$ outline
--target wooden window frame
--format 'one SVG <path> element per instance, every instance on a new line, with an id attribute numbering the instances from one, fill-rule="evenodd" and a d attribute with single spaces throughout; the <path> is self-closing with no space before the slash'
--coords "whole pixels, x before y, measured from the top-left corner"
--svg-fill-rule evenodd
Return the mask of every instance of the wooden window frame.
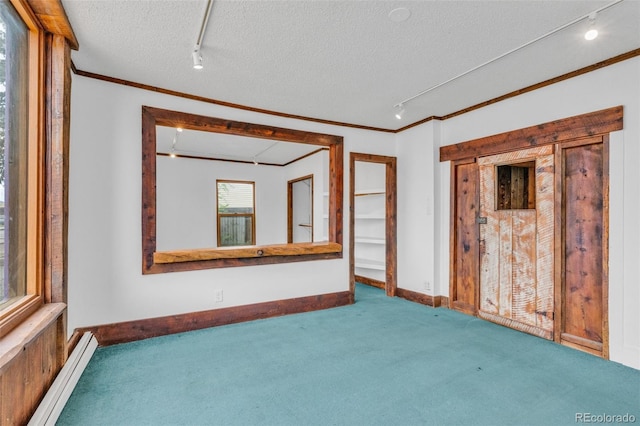
<path id="1" fill-rule="evenodd" d="M 44 110 L 45 92 L 45 60 L 46 40 L 37 18 L 27 4 L 18 0 L 11 0 L 11 4 L 26 25 L 28 32 L 28 71 L 27 82 L 28 86 L 27 129 L 28 134 L 27 147 L 28 152 L 27 167 L 27 198 L 26 275 L 26 295 L 17 300 L 0 312 L 0 337 L 6 334 L 44 304 L 44 268 L 43 255 L 44 229 L 43 225 L 44 187 L 45 118 Z"/>
<path id="2" fill-rule="evenodd" d="M 254 181 L 216 179 L 216 238 L 218 247 L 223 247 L 221 243 L 220 218 L 223 217 L 252 217 L 251 228 L 251 245 L 256 245 L 256 214 L 255 191 L 256 186 Z M 242 213 L 224 214 L 219 212 L 219 200 L 218 193 L 219 183 L 233 183 L 250 184 L 253 186 L 252 195 L 252 213 Z M 233 247 L 231 246 L 223 246 L 226 247 Z"/>

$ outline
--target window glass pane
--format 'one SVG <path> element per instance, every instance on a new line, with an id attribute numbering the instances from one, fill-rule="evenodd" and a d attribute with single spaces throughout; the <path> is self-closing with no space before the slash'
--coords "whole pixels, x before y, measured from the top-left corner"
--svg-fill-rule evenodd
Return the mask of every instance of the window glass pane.
<path id="1" fill-rule="evenodd" d="M 0 308 L 5 307 L 18 298 L 26 294 L 27 189 L 27 168 L 28 68 L 28 30 L 9 2 L 0 2 L 0 263 L 2 270 L 0 277 Z"/>
<path id="2" fill-rule="evenodd" d="M 219 218 L 220 222 L 220 246 L 252 245 L 252 216 L 222 216 Z"/>
<path id="3" fill-rule="evenodd" d="M 217 181 L 218 246 L 225 246 L 252 245 L 255 243 L 254 235 L 254 183 L 250 183 L 223 181 Z"/>
<path id="4" fill-rule="evenodd" d="M 253 192 L 253 183 L 219 182 L 218 183 L 218 213 L 253 213 L 253 203 L 254 199 Z"/>

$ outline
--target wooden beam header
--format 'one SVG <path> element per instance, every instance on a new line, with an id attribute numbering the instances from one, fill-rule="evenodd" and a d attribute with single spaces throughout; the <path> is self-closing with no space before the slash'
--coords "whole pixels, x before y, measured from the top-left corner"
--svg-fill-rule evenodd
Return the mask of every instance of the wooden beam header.
<path id="1" fill-rule="evenodd" d="M 623 129 L 623 106 L 617 106 L 611 108 L 558 120 L 521 129 L 446 146 L 440 148 L 440 162 L 451 161 L 503 153 L 528 148 L 558 143 L 567 140 L 607 133 Z"/>
<path id="2" fill-rule="evenodd" d="M 79 50 L 79 44 L 77 39 L 71 26 L 63 6 L 60 0 L 25 0 L 36 16 L 45 31 L 57 35 L 63 36 L 68 42 L 71 49 L 75 50 Z"/>

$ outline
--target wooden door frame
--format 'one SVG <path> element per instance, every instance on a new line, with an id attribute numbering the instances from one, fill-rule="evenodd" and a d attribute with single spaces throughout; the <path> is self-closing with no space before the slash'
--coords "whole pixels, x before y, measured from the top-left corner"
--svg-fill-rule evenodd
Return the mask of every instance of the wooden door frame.
<path id="1" fill-rule="evenodd" d="M 356 279 L 355 270 L 355 166 L 356 161 L 384 164 L 385 168 L 385 248 L 385 280 L 384 287 L 386 295 L 391 297 L 396 296 L 397 284 L 397 184 L 396 157 L 362 153 L 350 152 L 350 175 L 349 206 L 350 211 L 349 224 L 349 248 L 350 292 L 353 296 L 355 292 L 355 283 Z"/>
<path id="2" fill-rule="evenodd" d="M 456 188 L 455 169 L 457 165 L 475 161 L 479 157 L 516 151 L 527 148 L 546 145 L 556 145 L 556 152 L 561 152 L 563 147 L 581 143 L 581 139 L 602 136 L 605 145 L 603 177 L 606 187 L 603 192 L 605 207 L 604 211 L 605 229 L 602 237 L 607 239 L 603 243 L 603 263 L 604 267 L 603 276 L 603 345 L 601 356 L 608 359 L 609 355 L 608 342 L 609 338 L 608 321 L 608 220 L 609 166 L 608 143 L 608 133 L 623 129 L 623 106 L 617 106 L 611 108 L 558 120 L 538 125 L 446 146 L 440 148 L 440 162 L 451 161 L 450 204 L 450 271 L 449 282 L 450 296 L 454 295 L 456 278 L 456 263 L 455 236 L 457 231 L 455 213 Z M 561 252 L 562 242 L 558 240 L 558 231 L 554 242 L 555 256 L 554 266 L 555 270 L 554 287 L 554 341 L 560 342 L 558 312 L 561 307 L 558 302 L 559 290 L 558 274 L 562 271 L 562 259 L 557 253 Z M 558 182 L 558 172 L 556 168 L 556 190 L 555 227 L 562 226 L 558 221 L 562 218 L 561 203 L 562 191 L 556 191 L 563 181 Z M 555 167 L 562 167 L 556 156 Z M 476 296 L 479 291 L 479 282 L 476 280 Z M 476 313 L 479 307 L 479 301 L 476 297 Z M 584 348 L 574 345 L 578 349 L 584 350 Z M 479 269 L 480 263 L 478 258 L 477 264 Z"/>
<path id="3" fill-rule="evenodd" d="M 308 175 L 304 176 L 287 181 L 287 243 L 293 243 L 293 184 L 304 180 L 311 179 L 311 211 L 312 215 L 311 224 L 311 242 L 314 242 L 314 223 L 315 219 L 313 214 L 314 212 L 314 177 L 313 173 Z"/>

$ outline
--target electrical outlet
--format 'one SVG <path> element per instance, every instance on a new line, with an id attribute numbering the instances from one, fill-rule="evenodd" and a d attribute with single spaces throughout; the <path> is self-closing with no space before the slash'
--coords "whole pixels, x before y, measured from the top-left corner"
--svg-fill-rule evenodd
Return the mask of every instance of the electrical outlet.
<path id="1" fill-rule="evenodd" d="M 223 290 L 221 289 L 217 289 L 215 290 L 214 291 L 214 301 L 217 302 L 223 302 Z"/>
<path id="2" fill-rule="evenodd" d="M 432 292 L 433 290 L 433 288 L 431 282 L 427 280 L 427 281 L 424 282 L 424 287 L 426 291 Z"/>

